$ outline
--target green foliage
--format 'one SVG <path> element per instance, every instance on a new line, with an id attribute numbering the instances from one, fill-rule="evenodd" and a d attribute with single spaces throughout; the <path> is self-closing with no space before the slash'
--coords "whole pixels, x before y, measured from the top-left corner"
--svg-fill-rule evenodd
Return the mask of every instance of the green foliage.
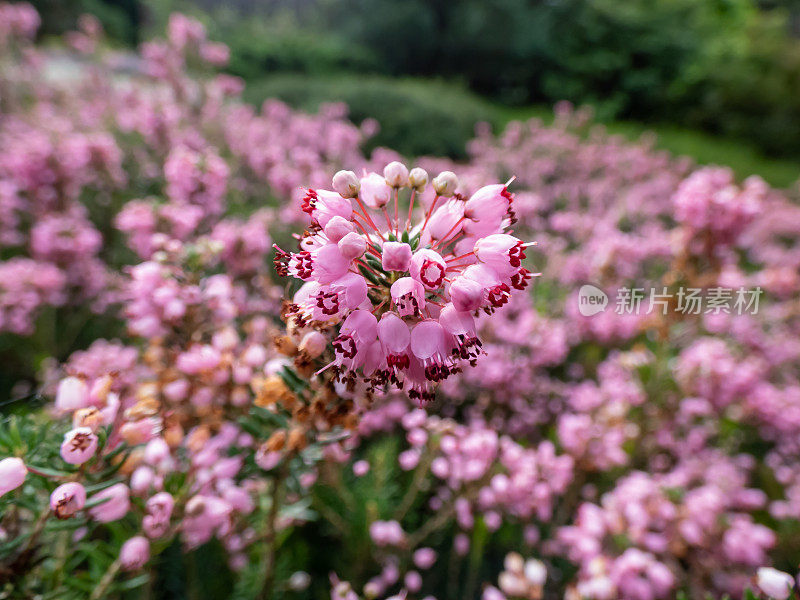
<path id="1" fill-rule="evenodd" d="M 42 22 L 40 33 L 44 35 L 59 35 L 67 31 L 74 30 L 79 16 L 86 13 L 95 15 L 100 21 L 107 36 L 114 41 L 129 45 L 138 44 L 142 17 L 142 9 L 140 0 L 28 0 L 39 12 Z"/>
<path id="2" fill-rule="evenodd" d="M 767 3 L 761 9 L 754 0 L 662 0 L 632 0 L 622 3 L 611 0 L 566 0 L 558 2 L 507 0 L 404 1 L 398 0 L 317 0 L 288 20 L 280 9 L 252 19 L 266 23 L 256 35 L 253 24 L 219 29 L 233 49 L 232 70 L 248 78 L 286 70 L 316 74 L 349 71 L 450 78 L 464 81 L 470 88 L 508 104 L 570 100 L 577 104 L 593 104 L 602 119 L 624 118 L 683 122 L 753 141 L 770 153 L 800 154 L 800 42 L 790 36 L 787 11 Z M 365 106 L 354 99 L 358 111 Z"/>
<path id="3" fill-rule="evenodd" d="M 371 54 L 363 47 L 347 43 L 338 37 L 322 36 L 306 31 L 276 27 L 266 27 L 255 21 L 252 26 L 244 25 L 233 30 L 230 35 L 221 35 L 231 48 L 230 72 L 249 80 L 262 77 L 264 73 L 289 72 L 324 75 L 339 71 L 363 71 L 377 68 L 377 64 Z"/>
<path id="4" fill-rule="evenodd" d="M 270 97 L 278 98 L 297 108 L 314 111 L 321 103 L 340 101 L 348 104 L 350 118 L 358 123 L 367 118 L 375 118 L 380 125 L 380 130 L 368 145 L 367 150 L 379 146 L 389 147 L 408 156 L 428 154 L 464 157 L 466 142 L 474 136 L 475 125 L 482 121 L 497 121 L 497 112 L 493 106 L 459 87 L 435 81 L 429 82 L 410 79 L 395 80 L 378 77 L 341 76 L 337 77 L 309 77 L 298 75 L 282 75 L 263 79 L 249 84 L 245 92 L 246 99 L 257 104 Z"/>

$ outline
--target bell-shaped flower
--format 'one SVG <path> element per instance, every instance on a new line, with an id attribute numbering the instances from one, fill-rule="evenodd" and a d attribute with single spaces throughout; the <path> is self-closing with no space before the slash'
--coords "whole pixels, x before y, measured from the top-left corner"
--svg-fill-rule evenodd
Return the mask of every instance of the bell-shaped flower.
<path id="1" fill-rule="evenodd" d="M 510 297 L 511 288 L 508 283 L 502 281 L 495 270 L 485 264 L 482 263 L 471 265 L 464 270 L 462 277 L 473 280 L 481 284 L 486 292 L 486 299 L 492 307 L 497 308 L 507 303 Z"/>
<path id="2" fill-rule="evenodd" d="M 333 340 L 333 345 L 336 356 L 334 363 L 354 368 L 362 364 L 367 356 L 365 350 L 377 339 L 377 319 L 371 312 L 358 309 L 351 312 L 341 326 L 339 335 Z"/>
<path id="3" fill-rule="evenodd" d="M 335 216 L 340 216 L 349 220 L 352 216 L 352 206 L 350 200 L 344 198 L 339 194 L 335 192 L 326 190 L 308 190 L 307 194 L 303 201 L 302 210 L 311 216 L 312 221 L 324 229 L 330 220 Z"/>
<path id="4" fill-rule="evenodd" d="M 22 459 L 15 457 L 9 457 L 4 459 L 0 460 L 0 496 L 1 496 L 21 486 L 24 482 L 28 471 Z"/>
<path id="5" fill-rule="evenodd" d="M 62 458 L 68 463 L 75 465 L 84 463 L 94 456 L 98 443 L 98 438 L 89 427 L 78 427 L 67 432 L 61 445 L 60 452 Z"/>
<path id="6" fill-rule="evenodd" d="M 453 280 L 450 286 L 449 291 L 452 302 L 456 309 L 460 311 L 472 312 L 480 308 L 484 302 L 485 296 L 485 291 L 483 286 L 475 280 L 464 276 L 460 276 Z"/>
<path id="7" fill-rule="evenodd" d="M 135 571 L 140 569 L 146 564 L 150 557 L 150 543 L 144 536 L 134 536 L 126 541 L 121 547 L 119 557 L 119 562 L 122 569 L 128 571 Z"/>
<path id="8" fill-rule="evenodd" d="M 347 234 L 339 240 L 337 246 L 343 257 L 349 261 L 352 261 L 362 256 L 365 252 L 367 248 L 367 242 L 363 236 L 355 232 L 352 232 Z"/>
<path id="9" fill-rule="evenodd" d="M 59 383 L 56 394 L 55 403 L 56 410 L 60 413 L 65 413 L 89 406 L 89 389 L 86 383 L 83 379 L 74 376 L 62 379 Z"/>
<path id="10" fill-rule="evenodd" d="M 52 493 L 50 497 L 50 507 L 54 515 L 59 519 L 65 519 L 69 518 L 84 507 L 86 502 L 86 490 L 82 484 L 75 482 L 68 482 L 57 487 Z"/>
<path id="11" fill-rule="evenodd" d="M 412 316 L 417 317 L 421 315 L 426 304 L 425 297 L 425 291 L 423 285 L 410 277 L 403 277 L 394 282 L 390 289 L 390 295 L 398 313 L 402 317 Z"/>
<path id="12" fill-rule="evenodd" d="M 503 220 L 511 214 L 511 206 L 513 198 L 504 184 L 492 184 L 481 188 L 473 194 L 465 204 L 464 215 L 466 219 L 463 229 L 468 235 L 481 237 L 499 232 L 503 225 Z"/>
<path id="13" fill-rule="evenodd" d="M 96 521 L 103 523 L 119 520 L 126 515 L 130 507 L 129 488 L 122 483 L 117 483 L 95 494 L 91 499 L 93 506 L 89 510 L 90 516 Z"/>
<path id="14" fill-rule="evenodd" d="M 461 229 L 464 222 L 464 215 L 465 203 L 459 199 L 451 199 L 434 210 L 424 230 L 423 242 L 432 240 L 440 242 L 451 239 L 456 236 Z"/>
<path id="15" fill-rule="evenodd" d="M 337 215 L 329 220 L 324 229 L 324 233 L 331 242 L 337 243 L 347 234 L 356 231 L 353 222 L 341 216 Z"/>
<path id="16" fill-rule="evenodd" d="M 349 309 L 357 309 L 367 298 L 367 284 L 365 278 L 358 274 L 351 272 L 347 272 L 346 274 L 334 282 L 330 286 L 331 290 L 343 293 L 343 299 L 345 307 Z"/>
<path id="17" fill-rule="evenodd" d="M 507 234 L 492 234 L 477 241 L 474 249 L 479 261 L 491 267 L 500 275 L 509 277 L 516 273 L 521 267 L 521 260 L 525 258 L 524 245 L 522 241 L 515 237 Z"/>
<path id="18" fill-rule="evenodd" d="M 386 361 L 389 367 L 395 367 L 399 369 L 403 369 L 408 367 L 408 358 L 406 355 L 410 341 L 410 331 L 408 325 L 396 314 L 392 312 L 388 312 L 383 315 L 378 323 L 378 335 L 383 353 L 386 357 Z"/>
<path id="19" fill-rule="evenodd" d="M 410 245 L 406 243 L 400 242 L 386 241 L 382 247 L 382 268 L 386 271 L 394 271 L 403 272 L 408 270 L 412 256 L 412 251 Z"/>
<path id="20" fill-rule="evenodd" d="M 328 244 L 317 250 L 313 257 L 313 276 L 315 280 L 322 284 L 328 284 L 343 276 L 349 270 L 350 260 L 342 252 L 337 244 Z"/>
<path id="21" fill-rule="evenodd" d="M 410 273 L 411 277 L 420 282 L 428 289 L 438 289 L 442 284 L 446 275 L 447 265 L 443 258 L 434 250 L 424 248 L 417 251 L 412 257 L 410 267 Z"/>

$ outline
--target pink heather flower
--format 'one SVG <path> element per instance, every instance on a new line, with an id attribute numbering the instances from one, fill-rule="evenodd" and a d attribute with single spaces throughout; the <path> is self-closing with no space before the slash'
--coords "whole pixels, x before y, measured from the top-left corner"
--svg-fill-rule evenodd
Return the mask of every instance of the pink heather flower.
<path id="1" fill-rule="evenodd" d="M 736 183 L 732 169 L 717 167 L 704 167 L 693 173 L 681 183 L 674 195 L 675 218 L 686 227 L 693 238 L 701 238 L 704 234 L 713 244 L 728 245 L 735 243 L 740 235 L 759 213 L 764 203 L 767 187 L 763 180 L 757 177 L 748 178 L 741 189 Z"/>
<path id="2" fill-rule="evenodd" d="M 311 358 L 317 358 L 325 351 L 328 342 L 326 337 L 318 331 L 310 331 L 304 335 L 298 347 L 299 351 L 306 353 Z"/>
<path id="3" fill-rule="evenodd" d="M 68 463 L 76 465 L 84 463 L 93 457 L 96 451 L 98 443 L 98 439 L 90 427 L 78 427 L 66 433 L 60 449 L 61 457 Z"/>
<path id="4" fill-rule="evenodd" d="M 382 268 L 386 271 L 396 271 L 403 272 L 408 270 L 412 255 L 412 251 L 410 245 L 406 243 L 388 241 L 383 244 L 382 251 Z"/>
<path id="5" fill-rule="evenodd" d="M 143 517 L 142 526 L 145 533 L 148 537 L 155 538 L 161 537 L 167 533 L 174 506 L 174 499 L 168 492 L 159 492 L 146 501 L 146 510 L 147 514 Z"/>
<path id="6" fill-rule="evenodd" d="M 485 297 L 485 291 L 483 286 L 476 281 L 463 276 L 453 280 L 449 290 L 453 305 L 458 311 L 472 312 L 478 309 L 483 304 Z"/>
<path id="7" fill-rule="evenodd" d="M 447 197 L 449 197 L 453 195 L 458 187 L 459 182 L 457 177 L 452 171 L 444 171 L 435 178 L 432 183 L 434 189 L 437 195 Z"/>
<path id="8" fill-rule="evenodd" d="M 353 473 L 358 477 L 362 476 L 369 472 L 370 464 L 365 460 L 359 460 L 354 463 L 352 469 L 353 467 Z"/>
<path id="9" fill-rule="evenodd" d="M 463 229 L 462 225 L 464 221 L 464 202 L 459 199 L 452 199 L 435 209 L 431 217 L 425 230 L 425 242 L 432 240 L 440 243 L 446 240 L 451 240 L 459 236 Z"/>
<path id="10" fill-rule="evenodd" d="M 379 546 L 399 546 L 403 544 L 405 540 L 405 534 L 400 524 L 396 521 L 375 521 L 369 527 L 370 536 L 375 544 Z"/>
<path id="11" fill-rule="evenodd" d="M 289 275 L 306 282 L 295 294 L 288 314 L 300 327 L 322 323 L 339 329 L 333 339 L 334 359 L 330 365 L 340 382 L 354 382 L 359 376 L 371 389 L 393 385 L 419 400 L 431 399 L 435 385 L 460 370 L 463 361 L 474 365 L 482 351 L 474 320 L 481 312 L 490 314 L 508 302 L 514 290 L 523 290 L 532 276 L 522 265 L 526 243 L 502 231 L 513 222 L 512 197 L 504 185 L 486 186 L 467 201 L 457 194 L 449 200 L 440 199 L 454 195 L 459 182 L 453 173 L 441 173 L 435 180 L 433 197 L 425 193 L 427 174 L 420 170 L 410 172 L 397 161 L 386 166 L 384 177 L 374 173 L 365 174 L 357 187 L 351 173 L 339 172 L 333 186 L 341 193 L 309 190 L 302 209 L 311 216 L 312 225 L 300 238 L 299 251 L 291 253 L 276 247 L 275 265 L 280 275 Z"/>
<path id="12" fill-rule="evenodd" d="M 481 600 L 507 600 L 506 596 L 499 590 L 495 587 L 491 586 L 484 587 L 484 589 L 481 596 Z"/>
<path id="13" fill-rule="evenodd" d="M 141 569 L 150 558 L 150 543 L 144 536 L 136 536 L 127 540 L 122 546 L 120 550 L 119 559 L 122 569 L 128 571 L 133 571 Z"/>
<path id="14" fill-rule="evenodd" d="M 333 189 L 344 198 L 353 198 L 358 196 L 360 189 L 360 182 L 356 174 L 352 171 L 341 170 L 336 173 L 333 178 Z"/>
<path id="15" fill-rule="evenodd" d="M 92 496 L 91 500 L 94 505 L 89 510 L 90 516 L 96 521 L 103 523 L 119 520 L 126 515 L 130 507 L 129 494 L 128 487 L 121 483 L 117 483 L 99 492 Z"/>
<path id="16" fill-rule="evenodd" d="M 58 519 L 65 519 L 69 518 L 84 507 L 86 500 L 86 490 L 80 483 L 74 482 L 70 482 L 61 485 L 54 490 L 50 497 L 50 508 Z"/>
<path id="17" fill-rule="evenodd" d="M 55 400 L 55 406 L 58 412 L 63 413 L 71 412 L 89 405 L 89 390 L 87 385 L 83 379 L 76 377 L 67 377 L 59 382 Z"/>
<path id="18" fill-rule="evenodd" d="M 376 173 L 372 173 L 360 179 L 360 191 L 359 198 L 365 203 L 367 207 L 374 209 L 381 209 L 390 202 L 392 190 L 385 178 Z"/>
<path id="19" fill-rule="evenodd" d="M 409 182 L 409 172 L 407 167 L 398 161 L 393 161 L 384 167 L 384 177 L 387 184 L 394 188 L 399 188 L 408 186 Z"/>
<path id="20" fill-rule="evenodd" d="M 483 236 L 498 232 L 502 229 L 506 218 L 510 224 L 515 220 L 512 209 L 513 196 L 509 193 L 507 187 L 501 183 L 482 187 L 465 202 L 463 214 L 466 219 L 463 229 L 468 236 Z"/>
<path id="21" fill-rule="evenodd" d="M 390 289 L 391 296 L 398 313 L 401 317 L 414 316 L 420 316 L 426 305 L 424 286 L 410 277 L 405 277 L 399 279 L 393 283 Z"/>
<path id="22" fill-rule="evenodd" d="M 758 586 L 764 594 L 777 600 L 787 600 L 791 595 L 794 584 L 794 580 L 792 576 L 786 573 L 770 567 L 762 567 L 757 570 L 756 582 Z"/>
<path id="23" fill-rule="evenodd" d="M 1 496 L 21 486 L 24 482 L 28 471 L 22 459 L 15 457 L 8 457 L 0 461 L 0 496 Z"/>
<path id="24" fill-rule="evenodd" d="M 437 557 L 437 553 L 432 548 L 424 547 L 415 551 L 413 555 L 413 562 L 419 569 L 426 570 L 431 568 L 435 564 Z"/>
<path id="25" fill-rule="evenodd" d="M 302 210 L 310 216 L 313 222 L 324 229 L 330 220 L 337 216 L 350 220 L 352 213 L 352 206 L 350 200 L 341 196 L 335 192 L 324 190 L 313 190 L 309 189 L 303 201 Z"/>
<path id="26" fill-rule="evenodd" d="M 507 234 L 493 234 L 476 241 L 474 249 L 479 261 L 494 269 L 499 276 L 510 276 L 518 272 L 521 267 L 521 260 L 525 258 L 524 245 L 519 239 Z"/>
<path id="27" fill-rule="evenodd" d="M 360 257 L 366 252 L 367 242 L 361 235 L 355 232 L 351 232 L 342 237 L 337 244 L 337 246 L 343 257 L 349 261 L 352 261 Z"/>
<path id="28" fill-rule="evenodd" d="M 438 289 L 442 284 L 446 275 L 447 265 L 441 255 L 434 251 L 429 249 L 421 249 L 416 252 L 411 259 L 409 271 L 413 279 L 417 280 L 424 285 L 426 289 Z"/>
<path id="29" fill-rule="evenodd" d="M 324 228 L 324 232 L 325 234 L 331 242 L 337 243 L 348 234 L 355 231 L 355 226 L 353 222 L 341 216 L 336 215 L 329 220 Z"/>
<path id="30" fill-rule="evenodd" d="M 428 175 L 426 171 L 419 167 L 414 167 L 409 173 L 409 186 L 413 189 L 419 191 L 423 191 L 428 182 Z"/>

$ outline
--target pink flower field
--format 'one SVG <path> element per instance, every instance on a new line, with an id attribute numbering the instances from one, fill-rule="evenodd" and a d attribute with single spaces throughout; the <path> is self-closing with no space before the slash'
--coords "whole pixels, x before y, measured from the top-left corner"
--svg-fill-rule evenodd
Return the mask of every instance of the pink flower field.
<path id="1" fill-rule="evenodd" d="M 797 189 L 775 190 L 756 175 L 742 180 L 725 166 L 700 166 L 656 149 L 647 137 L 634 142 L 608 134 L 585 110 L 557 104 L 554 122 L 512 122 L 500 133 L 480 125 L 463 161 L 365 149 L 375 124 L 353 125 L 344 105 L 332 104 L 306 115 L 274 99 L 254 107 L 241 100 L 243 81 L 225 73 L 228 47 L 209 39 L 199 21 L 173 13 L 165 37 L 142 44 L 134 61 L 109 48 L 97 21 L 89 16 L 57 47 L 34 43 L 40 16 L 27 4 L 0 4 L 0 541 L 0 598 L 190 598 L 379 600 L 615 600 L 796 598 L 800 553 L 800 210 Z"/>

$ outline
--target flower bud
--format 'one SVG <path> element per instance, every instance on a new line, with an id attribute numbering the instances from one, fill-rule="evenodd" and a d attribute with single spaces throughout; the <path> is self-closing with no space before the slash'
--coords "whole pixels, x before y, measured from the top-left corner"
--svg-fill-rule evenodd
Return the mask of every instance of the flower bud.
<path id="1" fill-rule="evenodd" d="M 74 482 L 70 482 L 57 487 L 50 496 L 50 508 L 58 519 L 65 519 L 69 518 L 84 507 L 86 500 L 86 490 L 80 483 Z"/>
<path id="2" fill-rule="evenodd" d="M 11 457 L 0 460 L 0 497 L 8 492 L 21 486 L 24 482 L 27 473 L 27 469 L 22 459 L 15 457 Z"/>
<path id="3" fill-rule="evenodd" d="M 149 559 L 150 555 L 150 543 L 144 536 L 136 536 L 127 540 L 122 546 L 120 550 L 119 560 L 123 570 L 132 571 L 141 569 Z"/>
<path id="4" fill-rule="evenodd" d="M 95 407 L 77 409 L 73 414 L 73 428 L 84 427 L 88 427 L 95 433 L 104 423 L 104 418 L 102 413 Z"/>
<path id="5" fill-rule="evenodd" d="M 345 198 L 353 198 L 358 196 L 361 186 L 359 179 L 353 171 L 341 170 L 333 176 L 333 189 Z"/>
<path id="6" fill-rule="evenodd" d="M 97 448 L 98 438 L 89 427 L 78 427 L 67 432 L 62 443 L 60 451 L 61 456 L 68 464 L 81 464 L 89 460 L 94 455 Z"/>
<path id="7" fill-rule="evenodd" d="M 311 581 L 310 575 L 303 571 L 297 571 L 290 576 L 288 583 L 288 587 L 293 591 L 302 591 L 306 590 L 309 586 Z"/>
<path id="8" fill-rule="evenodd" d="M 122 483 L 117 483 L 95 494 L 91 500 L 95 504 L 89 511 L 92 518 L 96 521 L 103 523 L 119 520 L 126 515 L 130 507 L 129 491 L 126 485 Z"/>
<path id="9" fill-rule="evenodd" d="M 59 382 L 55 402 L 56 409 L 60 412 L 67 412 L 86 407 L 88 403 L 89 390 L 87 384 L 81 379 L 77 377 L 67 377 Z"/>
<path id="10" fill-rule="evenodd" d="M 342 217 L 337 215 L 330 219 L 324 229 L 325 235 L 333 242 L 337 243 L 346 235 L 354 231 L 355 227 L 351 221 Z"/>
<path id="11" fill-rule="evenodd" d="M 467 312 L 471 312 L 478 309 L 482 305 L 484 298 L 484 288 L 477 282 L 462 276 L 455 279 L 450 286 L 450 294 L 453 305 L 458 311 Z"/>
<path id="12" fill-rule="evenodd" d="M 413 561 L 416 566 L 421 569 L 426 570 L 432 567 L 436 563 L 437 553 L 432 548 L 424 547 L 415 551 L 413 555 Z"/>
<path id="13" fill-rule="evenodd" d="M 306 353 L 310 358 L 317 358 L 324 352 L 327 346 L 327 338 L 319 332 L 315 331 L 311 331 L 306 334 L 300 343 L 299 350 Z"/>
<path id="14" fill-rule="evenodd" d="M 362 236 L 354 232 L 351 232 L 343 237 L 338 243 L 338 246 L 341 253 L 346 259 L 351 260 L 358 258 L 364 254 L 366 250 L 366 242 Z"/>
<path id="15" fill-rule="evenodd" d="M 385 271 L 407 271 L 412 257 L 412 251 L 409 244 L 401 242 L 394 242 L 388 241 L 383 244 L 382 251 L 382 266 Z"/>
<path id="16" fill-rule="evenodd" d="M 790 597 L 792 588 L 794 583 L 793 579 L 789 574 L 770 567 L 762 567 L 757 570 L 757 576 L 756 578 L 758 587 L 767 595 L 778 600 L 785 600 Z"/>
<path id="17" fill-rule="evenodd" d="M 541 561 L 534 559 L 529 559 L 525 561 L 524 570 L 524 574 L 527 581 L 533 585 L 541 587 L 546 583 L 547 573 L 545 565 Z"/>
<path id="18" fill-rule="evenodd" d="M 369 207 L 375 209 L 381 209 L 391 200 L 391 188 L 387 183 L 385 178 L 375 173 L 371 173 L 360 179 L 361 187 L 360 196 L 364 203 Z"/>
<path id="19" fill-rule="evenodd" d="M 444 196 L 448 197 L 454 194 L 458 186 L 458 180 L 456 175 L 450 171 L 444 171 L 437 176 L 433 181 L 433 186 L 436 193 L 440 196 Z"/>
<path id="20" fill-rule="evenodd" d="M 408 185 L 409 172 L 406 166 L 397 161 L 393 161 L 384 168 L 384 177 L 388 185 L 395 188 L 404 187 Z"/>
<path id="21" fill-rule="evenodd" d="M 414 188 L 418 191 L 422 191 L 423 188 L 427 185 L 428 181 L 428 174 L 423 168 L 415 167 L 410 171 L 409 176 L 409 185 Z"/>

